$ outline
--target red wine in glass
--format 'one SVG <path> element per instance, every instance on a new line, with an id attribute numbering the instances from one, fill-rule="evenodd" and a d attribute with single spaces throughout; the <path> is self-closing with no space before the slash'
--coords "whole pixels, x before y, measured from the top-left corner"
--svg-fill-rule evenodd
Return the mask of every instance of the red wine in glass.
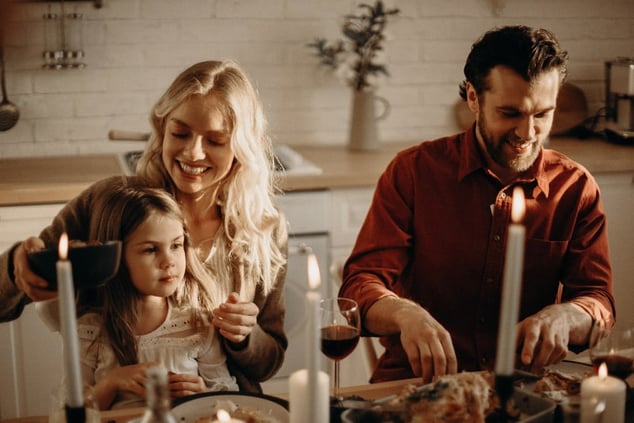
<path id="1" fill-rule="evenodd" d="M 340 325 L 332 325 L 321 328 L 321 350 L 326 356 L 336 361 L 341 360 L 351 354 L 358 342 L 360 334 L 358 329 L 350 326 Z"/>
<path id="2" fill-rule="evenodd" d="M 634 360 L 626 357 L 613 354 L 607 355 L 600 355 L 592 358 L 592 362 L 594 373 L 598 374 L 598 369 L 602 362 L 607 364 L 608 374 L 623 379 L 627 378 L 632 373 Z"/>

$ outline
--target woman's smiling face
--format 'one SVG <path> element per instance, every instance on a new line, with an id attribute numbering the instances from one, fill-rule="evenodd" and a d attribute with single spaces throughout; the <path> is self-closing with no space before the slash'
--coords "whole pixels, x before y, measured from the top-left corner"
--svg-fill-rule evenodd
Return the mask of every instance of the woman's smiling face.
<path id="1" fill-rule="evenodd" d="M 193 95 L 170 113 L 167 118 L 163 142 L 162 160 L 173 182 L 180 192 L 187 194 L 196 194 L 217 187 L 218 183 L 229 173 L 235 157 L 230 144 L 231 130 L 225 121 L 221 105 L 215 95 Z"/>

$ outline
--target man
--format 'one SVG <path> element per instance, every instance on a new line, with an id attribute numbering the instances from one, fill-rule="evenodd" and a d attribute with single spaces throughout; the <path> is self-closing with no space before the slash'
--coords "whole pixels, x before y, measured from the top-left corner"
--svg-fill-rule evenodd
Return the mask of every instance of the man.
<path id="1" fill-rule="evenodd" d="M 459 90 L 477 120 L 465 133 L 423 143 L 398 153 L 379 179 L 373 201 L 354 248 L 344 268 L 344 281 L 339 295 L 356 299 L 361 307 L 365 335 L 380 335 L 386 349 L 370 380 L 374 382 L 420 376 L 427 382 L 438 376 L 464 370 L 494 369 L 507 229 L 510 219 L 513 187 L 522 187 L 526 200 L 526 240 L 517 345 L 517 365 L 537 371 L 564 358 L 570 348 L 586 346 L 593 321 L 612 326 L 615 313 L 605 214 L 596 182 L 584 168 L 558 152 L 542 148 L 552 126 L 558 92 L 567 74 L 567 54 L 550 31 L 514 25 L 490 31 L 474 44 L 464 67 L 465 79 Z"/>

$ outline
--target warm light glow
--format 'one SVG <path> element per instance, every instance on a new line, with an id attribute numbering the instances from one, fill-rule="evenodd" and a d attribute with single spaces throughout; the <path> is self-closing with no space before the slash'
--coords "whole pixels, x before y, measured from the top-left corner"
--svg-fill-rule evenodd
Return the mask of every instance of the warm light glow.
<path id="1" fill-rule="evenodd" d="M 61 234 L 59 242 L 59 247 L 58 252 L 60 261 L 61 260 L 66 260 L 68 255 L 68 236 L 65 232 Z"/>
<path id="2" fill-rule="evenodd" d="M 598 376 L 600 380 L 604 380 L 606 379 L 608 375 L 608 370 L 607 365 L 604 361 L 599 367 L 598 372 Z"/>
<path id="3" fill-rule="evenodd" d="M 221 409 L 217 411 L 217 416 L 218 422 L 230 422 L 231 420 L 231 418 L 230 413 L 223 409 Z"/>
<path id="4" fill-rule="evenodd" d="M 511 218 L 514 223 L 520 223 L 524 217 L 525 211 L 525 205 L 524 194 L 522 188 L 518 186 L 516 186 L 513 191 L 512 201 Z"/>
<path id="5" fill-rule="evenodd" d="M 320 273 L 317 258 L 315 254 L 312 253 L 308 255 L 308 265 L 307 263 L 308 271 L 308 282 L 310 290 L 317 290 L 321 283 Z"/>

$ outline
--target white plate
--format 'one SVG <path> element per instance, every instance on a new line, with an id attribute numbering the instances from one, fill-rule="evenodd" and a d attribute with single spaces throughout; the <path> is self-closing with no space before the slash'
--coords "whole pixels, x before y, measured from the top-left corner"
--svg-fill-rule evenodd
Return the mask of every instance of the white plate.
<path id="1" fill-rule="evenodd" d="M 287 407 L 287 402 L 281 399 L 265 395 L 243 393 L 227 392 L 215 392 L 192 395 L 191 398 L 173 407 L 172 411 L 174 415 L 179 423 L 193 423 L 197 418 L 212 416 L 218 402 L 225 401 L 231 401 L 239 407 L 257 409 L 270 415 L 281 423 L 288 423 L 289 419 L 289 413 Z"/>

